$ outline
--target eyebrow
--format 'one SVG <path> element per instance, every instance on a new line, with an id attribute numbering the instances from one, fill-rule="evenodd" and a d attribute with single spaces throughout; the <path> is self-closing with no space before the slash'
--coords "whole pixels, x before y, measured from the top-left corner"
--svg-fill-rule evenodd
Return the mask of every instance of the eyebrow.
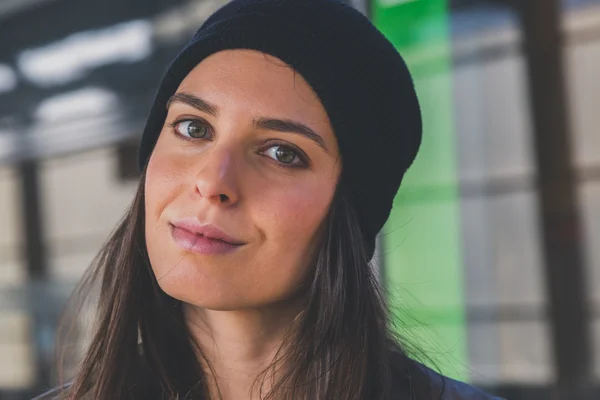
<path id="1" fill-rule="evenodd" d="M 168 100 L 166 108 L 168 109 L 174 103 L 181 103 L 192 107 L 198 110 L 206 113 L 214 117 L 218 117 L 218 107 L 206 101 L 199 97 L 183 92 L 179 92 L 175 94 Z"/>
<path id="2" fill-rule="evenodd" d="M 313 141 L 328 153 L 330 153 L 322 137 L 306 125 L 296 121 L 285 119 L 267 118 L 263 117 L 254 121 L 254 126 L 258 129 L 298 134 Z M 192 107 L 200 111 L 215 117 L 219 115 L 218 107 L 197 96 L 184 92 L 178 92 L 171 97 L 167 103 L 167 109 L 174 103 L 181 103 Z"/>
<path id="3" fill-rule="evenodd" d="M 329 154 L 329 151 L 322 137 L 307 126 L 301 123 L 286 119 L 260 118 L 254 122 L 255 128 L 274 131 L 298 134 L 307 138 L 313 141 Z"/>

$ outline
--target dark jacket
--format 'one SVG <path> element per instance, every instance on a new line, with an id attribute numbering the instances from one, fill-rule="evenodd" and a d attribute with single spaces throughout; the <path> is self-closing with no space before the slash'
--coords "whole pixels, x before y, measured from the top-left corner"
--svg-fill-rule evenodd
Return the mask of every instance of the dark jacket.
<path id="1" fill-rule="evenodd" d="M 394 400 L 450 400 L 505 400 L 490 395 L 468 384 L 451 379 L 440 374 L 418 362 L 406 359 L 404 355 L 397 350 L 392 350 L 390 354 L 391 372 L 394 378 L 391 390 L 391 398 Z"/>
<path id="2" fill-rule="evenodd" d="M 419 366 L 428 377 L 431 384 L 431 400 L 442 400 L 504 400 L 500 398 L 492 396 L 470 385 L 443 376 L 424 366 Z M 408 396 L 400 394 L 399 396 L 394 394 L 391 398 L 395 399 L 413 399 L 410 394 Z M 396 391 L 402 391 L 402 388 L 395 388 Z"/>

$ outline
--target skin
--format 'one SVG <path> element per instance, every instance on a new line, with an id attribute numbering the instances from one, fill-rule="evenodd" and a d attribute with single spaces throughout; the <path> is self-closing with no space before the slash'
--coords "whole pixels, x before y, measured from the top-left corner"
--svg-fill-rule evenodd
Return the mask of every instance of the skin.
<path id="1" fill-rule="evenodd" d="M 332 201 L 341 170 L 337 141 L 323 105 L 306 81 L 290 67 L 276 58 L 252 50 L 227 50 L 215 54 L 202 61 L 183 81 L 169 105 L 167 118 L 149 162 L 145 181 L 146 239 L 151 264 L 160 286 L 169 295 L 183 302 L 188 326 L 215 369 L 220 390 L 225 399 L 250 399 L 249 388 L 259 372 L 269 364 L 292 320 L 302 307 L 301 288 L 311 274 L 311 258 L 318 240 L 318 232 Z M 173 238 L 170 223 L 181 218 L 195 218 L 202 223 L 211 223 L 244 244 L 225 254 L 197 254 L 177 244 Z M 304 125 L 318 135 L 313 139 L 273 123 L 257 124 L 262 119 L 278 119 Z M 200 98 L 213 107 L 212 113 L 184 103 L 192 97 Z M 198 137 L 191 140 L 184 140 L 190 132 Z"/>

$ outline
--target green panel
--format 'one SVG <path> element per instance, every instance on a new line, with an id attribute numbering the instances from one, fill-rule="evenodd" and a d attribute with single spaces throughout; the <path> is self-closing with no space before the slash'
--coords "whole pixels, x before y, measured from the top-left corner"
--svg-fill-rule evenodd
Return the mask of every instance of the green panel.
<path id="1" fill-rule="evenodd" d="M 463 282 L 463 262 L 461 248 L 460 203 L 457 178 L 456 146 L 454 133 L 451 75 L 451 50 L 448 28 L 446 0 L 375 0 L 373 4 L 372 14 L 374 23 L 396 46 L 404 57 L 414 77 L 423 112 L 424 128 L 423 145 L 416 161 L 409 171 L 395 200 L 393 212 L 383 231 L 383 242 L 386 285 L 391 293 L 390 305 L 397 312 L 396 321 L 402 334 L 425 353 L 442 372 L 452 377 L 464 379 L 465 366 L 468 367 Z"/>

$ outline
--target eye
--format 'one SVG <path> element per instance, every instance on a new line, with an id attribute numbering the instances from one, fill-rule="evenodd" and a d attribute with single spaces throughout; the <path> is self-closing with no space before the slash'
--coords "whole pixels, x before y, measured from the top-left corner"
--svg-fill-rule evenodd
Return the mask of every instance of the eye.
<path id="1" fill-rule="evenodd" d="M 199 139 L 206 138 L 209 134 L 210 129 L 208 125 L 202 121 L 198 120 L 181 120 L 173 124 L 176 133 L 185 137 L 195 139 Z"/>
<path id="2" fill-rule="evenodd" d="M 290 165 L 295 164 L 302 164 L 303 162 L 300 158 L 297 152 L 286 146 L 279 145 L 268 148 L 265 152 L 265 154 L 272 158 L 281 163 Z"/>

